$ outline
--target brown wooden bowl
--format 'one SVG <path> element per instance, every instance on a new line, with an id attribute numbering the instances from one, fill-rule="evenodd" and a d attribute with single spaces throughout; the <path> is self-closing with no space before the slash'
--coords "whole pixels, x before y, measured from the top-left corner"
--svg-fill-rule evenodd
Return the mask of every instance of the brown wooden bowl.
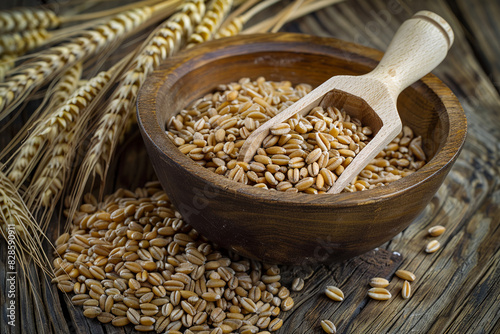
<path id="1" fill-rule="evenodd" d="M 284 33 L 240 36 L 205 43 L 168 60 L 148 78 L 141 91 L 138 102 L 138 121 L 150 157 L 158 177 L 167 194 L 189 224 L 215 243 L 245 256 L 272 263 L 295 264 L 310 264 L 343 260 L 366 252 L 386 242 L 404 229 L 425 207 L 439 188 L 460 152 L 466 136 L 466 117 L 455 95 L 436 76 L 428 75 L 404 91 L 399 97 L 398 107 L 402 121 L 424 138 L 424 149 L 430 161 L 418 171 L 387 186 L 361 192 L 323 195 L 295 194 L 260 189 L 235 182 L 201 167 L 179 151 L 165 133 L 166 122 L 174 115 L 191 102 L 214 90 L 217 85 L 238 80 L 243 77 L 256 78 L 263 75 L 267 80 L 288 80 L 295 84 L 306 83 L 316 86 L 334 75 L 359 75 L 370 71 L 382 56 L 380 51 L 331 38 Z"/>

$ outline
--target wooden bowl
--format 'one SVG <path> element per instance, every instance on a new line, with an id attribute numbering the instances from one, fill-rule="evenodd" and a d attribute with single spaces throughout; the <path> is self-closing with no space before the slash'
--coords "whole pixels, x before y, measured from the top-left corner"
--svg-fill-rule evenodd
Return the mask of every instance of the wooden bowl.
<path id="1" fill-rule="evenodd" d="M 205 43 L 168 60 L 148 78 L 141 91 L 138 102 L 138 121 L 150 157 L 161 184 L 186 221 L 202 234 L 219 245 L 248 257 L 271 263 L 294 264 L 310 264 L 339 261 L 362 254 L 386 242 L 407 227 L 425 207 L 439 188 L 460 152 L 466 136 L 466 118 L 456 96 L 435 76 L 429 75 L 405 90 L 399 97 L 398 106 L 402 121 L 423 137 L 426 155 L 431 160 L 418 171 L 385 187 L 354 193 L 316 195 L 271 191 L 237 183 L 199 166 L 177 149 L 165 133 L 166 122 L 191 102 L 211 91 L 219 84 L 237 81 L 244 76 L 254 79 L 260 76 L 272 81 L 288 80 L 295 84 L 306 83 L 316 86 L 332 76 L 342 74 L 355 75 L 364 74 L 374 68 L 382 55 L 380 51 L 331 38 L 284 33 L 240 36 Z"/>

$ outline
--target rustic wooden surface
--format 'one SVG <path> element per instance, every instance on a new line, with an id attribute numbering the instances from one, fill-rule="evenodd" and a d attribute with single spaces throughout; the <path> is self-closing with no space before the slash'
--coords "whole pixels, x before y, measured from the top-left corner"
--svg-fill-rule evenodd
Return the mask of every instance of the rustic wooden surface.
<path id="1" fill-rule="evenodd" d="M 468 137 L 461 155 L 441 188 L 426 209 L 408 228 L 377 250 L 338 265 L 307 268 L 292 267 L 282 268 L 284 281 L 289 282 L 294 275 L 308 277 L 304 290 L 293 294 L 296 305 L 293 310 L 282 314 L 285 324 L 277 333 L 321 333 L 320 320 L 328 318 L 336 324 L 338 333 L 500 333 L 500 189 L 499 185 L 500 175 L 500 112 L 499 77 L 500 3 L 496 0 L 473 1 L 415 0 L 357 0 L 342 3 L 287 25 L 283 30 L 340 38 L 384 50 L 399 24 L 419 9 L 429 9 L 441 15 L 451 23 L 456 35 L 455 43 L 444 63 L 434 71 L 458 96 L 466 112 L 469 124 Z M 0 318 L 0 333 L 7 328 L 13 333 L 127 333 L 133 332 L 129 327 L 122 329 L 99 325 L 96 321 L 85 319 L 80 309 L 72 307 L 65 296 L 61 294 L 38 273 L 39 281 L 38 295 L 32 296 L 24 283 L 18 278 L 17 320 L 15 328 L 7 327 L 4 310 Z M 412 284 L 412 297 L 406 301 L 399 296 L 402 282 L 396 278 L 391 281 L 390 290 L 394 296 L 390 301 L 380 302 L 367 299 L 368 279 L 374 276 L 391 278 L 398 268 L 411 269 L 418 277 Z M 140 174 L 117 168 L 116 183 L 133 187 L 139 184 L 152 173 L 137 136 L 130 150 L 123 150 L 120 163 L 129 163 L 131 152 L 136 152 L 143 163 Z M 436 224 L 444 225 L 448 230 L 439 238 L 443 248 L 429 256 L 422 250 L 428 240 L 425 229 Z M 321 293 L 327 285 L 338 285 L 346 294 L 346 300 L 340 304 L 329 300 Z M 0 242 L 0 304 L 5 305 L 5 242 Z M 4 133 L 0 137 L 0 145 L 4 144 L 9 135 Z M 54 237 L 54 228 L 49 236 Z"/>

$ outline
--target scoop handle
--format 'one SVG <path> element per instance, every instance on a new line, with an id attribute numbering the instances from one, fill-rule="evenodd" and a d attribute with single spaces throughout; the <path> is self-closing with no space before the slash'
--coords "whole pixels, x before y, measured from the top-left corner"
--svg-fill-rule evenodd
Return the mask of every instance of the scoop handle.
<path id="1" fill-rule="evenodd" d="M 382 59 L 376 68 L 365 76 L 376 79 L 387 85 L 392 96 L 395 102 L 400 92 L 433 70 L 445 57 L 454 40 L 454 34 L 449 24 L 442 18 L 438 15 L 432 12 L 423 10 L 415 13 L 413 17 L 405 21 L 396 32 Z"/>

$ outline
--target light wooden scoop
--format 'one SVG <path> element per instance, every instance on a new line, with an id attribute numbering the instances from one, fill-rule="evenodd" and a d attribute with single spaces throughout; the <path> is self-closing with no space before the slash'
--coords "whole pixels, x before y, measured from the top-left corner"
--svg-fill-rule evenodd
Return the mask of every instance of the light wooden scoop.
<path id="1" fill-rule="evenodd" d="M 453 42 L 454 36 L 451 28 L 447 22 L 435 13 L 428 11 L 419 11 L 411 18 L 403 23 L 396 33 L 384 56 L 376 68 L 368 74 L 357 76 L 334 76 L 322 84 L 288 108 L 266 122 L 255 130 L 245 141 L 240 150 L 238 161 L 250 162 L 272 127 L 287 120 L 292 116 L 298 113 L 305 116 L 316 106 L 328 107 L 333 106 L 346 111 L 350 116 L 358 118 L 363 125 L 371 127 L 375 135 L 372 139 L 356 156 L 335 182 L 328 192 L 333 194 L 341 192 L 372 160 L 383 149 L 400 133 L 402 126 L 396 104 L 399 93 L 434 69 L 445 57 Z"/>

